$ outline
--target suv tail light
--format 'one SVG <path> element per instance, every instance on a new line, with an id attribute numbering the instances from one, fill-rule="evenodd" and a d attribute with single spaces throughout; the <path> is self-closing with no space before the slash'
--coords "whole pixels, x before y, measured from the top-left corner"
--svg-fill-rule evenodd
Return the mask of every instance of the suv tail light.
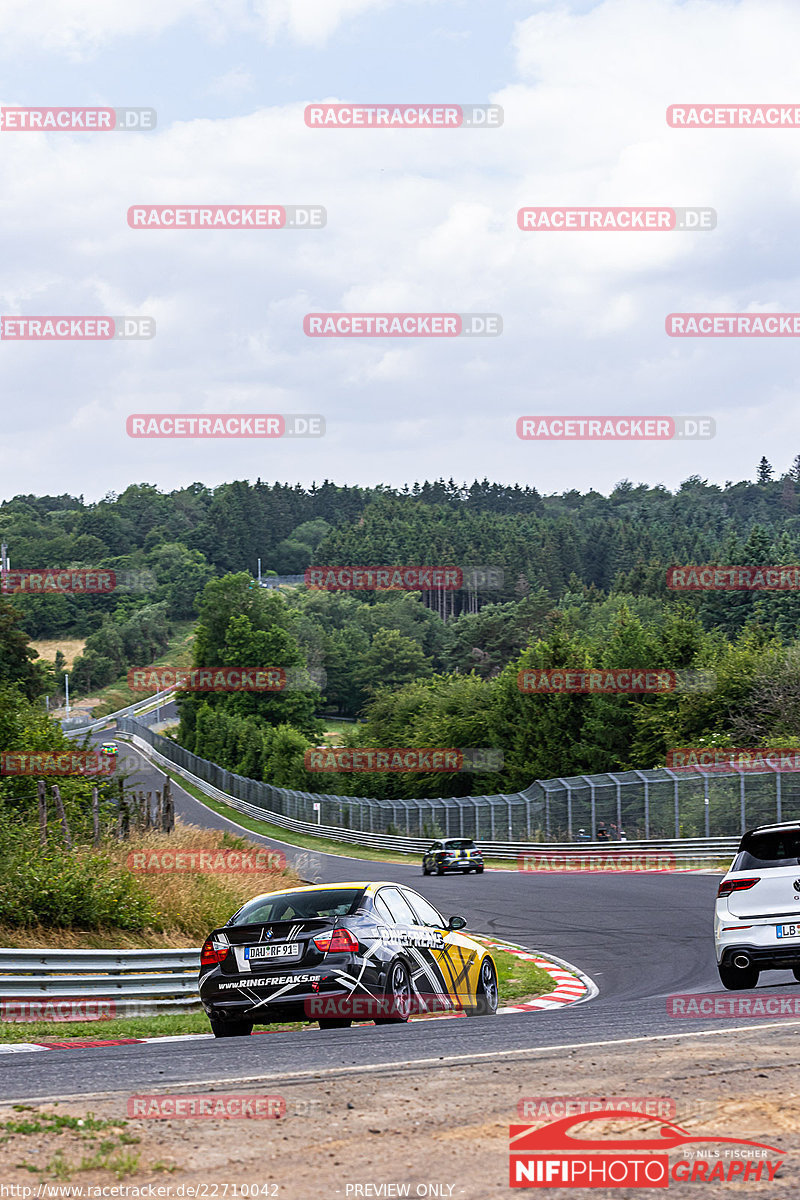
<path id="1" fill-rule="evenodd" d="M 230 946 L 217 946 L 209 936 L 202 947 L 200 953 L 200 960 L 201 966 L 215 965 L 224 961 L 230 950 Z"/>
<path id="2" fill-rule="evenodd" d="M 360 944 L 350 931 L 344 928 L 337 928 L 329 934 L 313 939 L 316 947 L 324 953 L 351 952 L 357 952 Z"/>
<path id="3" fill-rule="evenodd" d="M 719 886 L 718 893 L 718 898 L 730 895 L 733 892 L 750 889 L 759 882 L 759 877 L 749 878 L 745 878 L 724 880 Z"/>

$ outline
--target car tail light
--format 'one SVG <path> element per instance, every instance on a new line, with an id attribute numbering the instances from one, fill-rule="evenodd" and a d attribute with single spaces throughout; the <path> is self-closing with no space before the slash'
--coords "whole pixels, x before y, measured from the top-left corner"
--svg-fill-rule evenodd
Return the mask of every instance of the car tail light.
<path id="1" fill-rule="evenodd" d="M 750 878 L 745 878 L 724 880 L 719 886 L 718 893 L 718 897 L 722 897 L 727 896 L 734 892 L 750 889 L 759 882 L 758 877 Z"/>
<path id="2" fill-rule="evenodd" d="M 338 928 L 330 933 L 314 939 L 315 946 L 324 953 L 348 952 L 357 952 L 360 944 L 350 931 L 344 928 Z"/>
<path id="3" fill-rule="evenodd" d="M 201 966 L 205 966 L 217 964 L 223 962 L 229 953 L 230 946 L 218 946 L 213 942 L 212 938 L 208 938 L 202 946 L 200 954 L 200 960 Z"/>

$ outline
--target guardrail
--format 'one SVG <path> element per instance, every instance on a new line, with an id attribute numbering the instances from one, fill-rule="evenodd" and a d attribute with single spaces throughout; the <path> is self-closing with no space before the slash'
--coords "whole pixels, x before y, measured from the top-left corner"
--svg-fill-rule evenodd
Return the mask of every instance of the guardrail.
<path id="1" fill-rule="evenodd" d="M 621 842 L 507 842 L 479 839 L 479 845 L 488 859 L 515 860 L 524 855 L 602 854 L 611 851 L 625 854 L 642 851 L 671 853 L 687 866 L 692 860 L 701 861 L 732 856 L 740 844 L 738 837 L 687 839 L 644 839 Z M 284 829 L 337 842 L 418 855 L 429 847 L 434 838 L 368 833 L 352 829 L 301 821 L 247 802 L 217 787 L 180 765 L 179 773 L 205 794 L 248 816 L 268 822 Z M 176 769 L 175 761 L 156 750 L 149 740 L 129 730 L 126 736 L 144 755 L 159 766 Z"/>
<path id="2" fill-rule="evenodd" d="M 149 696 L 115 712 L 106 715 L 88 724 L 63 730 L 65 736 L 90 733 L 117 719 L 136 715 L 143 708 L 166 701 L 171 697 L 175 690 L 174 686 Z"/>
<path id="3" fill-rule="evenodd" d="M 199 949 L 179 950 L 55 950 L 0 948 L 0 992 L 8 1017 L 9 1002 L 81 1000 L 110 1001 L 116 1016 L 147 1015 L 162 1011 L 180 1012 L 196 1008 L 200 1003 L 198 989 Z"/>

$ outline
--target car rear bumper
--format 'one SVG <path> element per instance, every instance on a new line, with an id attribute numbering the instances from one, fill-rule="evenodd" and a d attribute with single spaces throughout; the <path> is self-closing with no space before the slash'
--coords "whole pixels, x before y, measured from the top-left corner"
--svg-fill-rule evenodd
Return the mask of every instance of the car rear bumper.
<path id="1" fill-rule="evenodd" d="M 800 937 L 780 940 L 777 936 L 778 918 L 769 921 L 743 922 L 741 928 L 736 927 L 735 919 L 728 916 L 721 918 L 719 913 L 715 919 L 715 943 L 717 963 L 721 965 L 729 965 L 735 953 L 746 954 L 754 964 L 764 969 L 787 969 L 800 965 Z M 799 923 L 795 916 L 791 922 L 789 918 L 784 923 Z"/>
<path id="2" fill-rule="evenodd" d="M 351 996 L 351 992 L 342 987 L 340 980 L 331 978 L 329 971 L 310 971 L 296 972 L 303 977 L 293 984 L 283 982 L 277 983 L 264 976 L 217 976 L 207 980 L 200 988 L 201 1003 L 208 1016 L 230 1018 L 252 1017 L 257 1022 L 266 1023 L 287 1020 L 314 1020 L 321 1000 L 344 1000 Z"/>

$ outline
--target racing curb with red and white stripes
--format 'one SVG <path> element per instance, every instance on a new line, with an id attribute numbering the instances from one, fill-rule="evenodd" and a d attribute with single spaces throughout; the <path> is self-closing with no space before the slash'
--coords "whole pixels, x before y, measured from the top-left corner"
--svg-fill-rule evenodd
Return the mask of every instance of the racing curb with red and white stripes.
<path id="1" fill-rule="evenodd" d="M 490 948 L 495 948 L 542 969 L 550 975 L 554 983 L 554 990 L 525 1003 L 504 1006 L 498 1009 L 499 1014 L 535 1011 L 556 1008 L 589 1000 L 598 994 L 599 989 L 590 977 L 572 965 L 551 955 L 535 953 L 515 944 L 498 939 L 472 935 L 473 939 Z"/>
<path id="2" fill-rule="evenodd" d="M 546 971 L 553 978 L 554 990 L 528 1002 L 499 1007 L 498 1015 L 554 1009 L 588 1000 L 598 994 L 597 985 L 579 969 L 553 956 L 534 953 L 520 946 L 498 939 L 471 934 L 474 939 L 490 949 L 500 950 Z M 213 1033 L 142 1038 L 96 1039 L 53 1039 L 44 1043 L 12 1043 L 0 1044 L 0 1054 L 42 1051 L 54 1049 L 78 1049 L 153 1043 L 161 1043 L 213 1038 Z M 464 1017 L 463 1012 L 416 1017 L 411 1020 L 444 1020 Z M 268 1033 L 273 1031 L 264 1030 L 257 1033 Z"/>

